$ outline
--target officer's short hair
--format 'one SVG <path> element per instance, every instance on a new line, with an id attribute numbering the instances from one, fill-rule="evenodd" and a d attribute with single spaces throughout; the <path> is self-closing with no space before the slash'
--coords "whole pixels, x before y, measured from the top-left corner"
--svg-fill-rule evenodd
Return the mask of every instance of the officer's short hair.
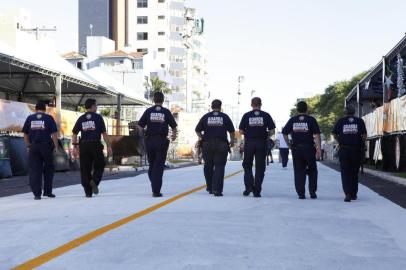
<path id="1" fill-rule="evenodd" d="M 85 109 L 91 109 L 92 107 L 92 106 L 96 105 L 97 101 L 94 99 L 90 98 L 86 100 L 85 103 Z"/>
<path id="2" fill-rule="evenodd" d="M 36 103 L 35 110 L 40 111 L 46 111 L 46 104 L 44 102 L 40 101 L 39 101 Z"/>
<path id="3" fill-rule="evenodd" d="M 262 102 L 261 98 L 257 97 L 253 97 L 255 98 L 252 98 L 251 103 L 251 105 L 255 107 L 259 107 L 262 106 Z"/>
<path id="4" fill-rule="evenodd" d="M 347 115 L 351 115 L 351 116 L 355 115 L 355 110 L 354 106 L 350 105 L 347 105 L 345 108 L 345 112 Z"/>
<path id="5" fill-rule="evenodd" d="M 296 106 L 298 113 L 306 113 L 308 109 L 308 106 L 306 102 L 304 101 L 299 101 Z"/>
<path id="6" fill-rule="evenodd" d="M 222 104 L 221 100 L 216 99 L 214 100 L 213 100 L 211 104 L 211 108 L 214 110 L 215 109 L 221 109 Z"/>
<path id="7" fill-rule="evenodd" d="M 153 100 L 155 104 L 156 103 L 160 104 L 164 102 L 164 94 L 161 92 L 155 92 L 153 96 Z"/>

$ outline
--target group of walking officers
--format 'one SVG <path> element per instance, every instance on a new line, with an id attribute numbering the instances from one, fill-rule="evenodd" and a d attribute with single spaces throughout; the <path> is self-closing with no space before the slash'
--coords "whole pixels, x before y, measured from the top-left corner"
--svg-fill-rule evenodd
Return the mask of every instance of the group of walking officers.
<path id="1" fill-rule="evenodd" d="M 308 114 L 307 102 L 301 101 L 297 103 L 297 114 L 288 121 L 282 131 L 284 141 L 280 143 L 291 149 L 293 158 L 295 187 L 299 199 L 306 199 L 306 179 L 308 175 L 308 191 L 311 199 L 316 199 L 318 171 L 316 161 L 321 157 L 321 146 L 320 129 L 316 119 Z M 29 154 L 29 181 L 35 200 L 40 200 L 42 196 L 53 198 L 52 185 L 54 171 L 53 152 L 58 151 L 57 125 L 52 117 L 46 113 L 46 104 L 38 102 L 35 107 L 36 112 L 28 117 L 23 128 L 24 138 Z M 103 119 L 97 112 L 97 102 L 93 99 L 87 99 L 85 103 L 86 112 L 78 119 L 72 131 L 73 156 L 80 159 L 81 182 L 87 198 L 99 193 L 99 186 L 106 165 L 101 140 L 102 136 L 107 147 L 107 153 L 111 156 L 112 150 Z M 212 111 L 204 115 L 195 128 L 196 134 L 201 141 L 207 192 L 217 197 L 223 196 L 224 177 L 228 154 L 235 143 L 235 128 L 229 116 L 222 112 L 222 101 L 215 99 L 211 105 Z M 254 197 L 260 197 L 266 168 L 266 159 L 268 142 L 275 132 L 275 123 L 269 114 L 261 110 L 262 102 L 260 98 L 256 97 L 251 100 L 252 110 L 244 114 L 238 128 L 245 140 L 243 161 L 245 189 L 242 194 L 247 197 L 252 193 Z M 155 92 L 153 99 L 155 105 L 145 111 L 138 123 L 140 129 L 145 131 L 147 155 L 149 166 L 148 174 L 151 184 L 153 197 L 161 197 L 162 180 L 169 143 L 168 135 L 170 126 L 172 142 L 177 138 L 177 124 L 171 112 L 163 107 L 164 95 L 160 92 Z M 366 137 L 366 128 L 362 119 L 355 116 L 355 109 L 348 105 L 345 109 L 346 116 L 338 120 L 332 132 L 339 145 L 339 155 L 342 183 L 346 202 L 357 199 L 358 185 L 358 173 L 361 163 L 361 155 Z M 284 148 L 284 156 L 290 151 Z M 287 161 L 284 157 L 284 168 Z M 254 159 L 255 168 L 253 173 Z M 81 136 L 78 141 L 79 132 Z"/>

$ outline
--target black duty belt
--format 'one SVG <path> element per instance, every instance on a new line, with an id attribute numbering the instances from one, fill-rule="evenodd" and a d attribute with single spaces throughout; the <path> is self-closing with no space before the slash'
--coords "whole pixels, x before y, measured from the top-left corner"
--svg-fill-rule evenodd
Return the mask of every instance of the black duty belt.
<path id="1" fill-rule="evenodd" d="M 348 145 L 340 144 L 340 148 L 360 148 L 363 146 L 361 145 Z"/>
<path id="2" fill-rule="evenodd" d="M 93 140 L 80 140 L 80 143 L 92 143 L 101 142 L 101 140 L 99 139 L 95 139 Z"/>
<path id="3" fill-rule="evenodd" d="M 293 147 L 300 148 L 313 148 L 316 146 L 309 144 L 293 144 Z"/>
<path id="4" fill-rule="evenodd" d="M 32 144 L 50 144 L 53 142 L 49 141 L 46 141 L 42 142 L 32 142 Z"/>

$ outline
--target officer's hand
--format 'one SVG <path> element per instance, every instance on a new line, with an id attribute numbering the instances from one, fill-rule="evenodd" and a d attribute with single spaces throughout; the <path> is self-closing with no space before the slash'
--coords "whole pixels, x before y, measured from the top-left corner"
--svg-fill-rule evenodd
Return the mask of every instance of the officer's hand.
<path id="1" fill-rule="evenodd" d="M 76 159 L 80 158 L 79 157 L 79 151 L 78 147 L 74 147 L 73 150 L 73 157 Z"/>
<path id="2" fill-rule="evenodd" d="M 230 148 L 233 148 L 235 145 L 235 143 L 233 142 L 230 143 Z"/>
<path id="3" fill-rule="evenodd" d="M 55 154 L 59 152 L 59 150 L 56 146 L 54 149 L 55 150 L 53 150 Z"/>
<path id="4" fill-rule="evenodd" d="M 173 133 L 171 137 L 171 140 L 174 141 L 177 139 L 177 134 L 175 133 Z"/>
<path id="5" fill-rule="evenodd" d="M 108 146 L 107 148 L 107 152 L 109 156 L 112 156 L 113 152 L 111 146 Z"/>
<path id="6" fill-rule="evenodd" d="M 318 148 L 316 151 L 316 159 L 318 159 L 318 161 L 321 157 L 321 150 Z"/>

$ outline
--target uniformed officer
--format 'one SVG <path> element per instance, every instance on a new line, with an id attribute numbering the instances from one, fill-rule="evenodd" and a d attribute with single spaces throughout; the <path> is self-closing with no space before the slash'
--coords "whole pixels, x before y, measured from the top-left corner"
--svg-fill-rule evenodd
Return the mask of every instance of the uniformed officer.
<path id="1" fill-rule="evenodd" d="M 171 112 L 162 106 L 164 101 L 164 95 L 160 92 L 155 92 L 153 98 L 155 105 L 145 111 L 138 123 L 138 124 L 142 129 L 146 128 L 146 141 L 147 155 L 149 166 L 148 174 L 151 184 L 153 197 L 162 197 L 161 191 L 162 185 L 162 180 L 167 153 L 170 141 L 168 140 L 169 126 L 172 128 L 172 141 L 176 140 L 177 134 L 177 124 Z"/>
<path id="2" fill-rule="evenodd" d="M 52 192 L 52 185 L 54 173 L 53 152 L 58 151 L 58 140 L 57 127 L 53 117 L 45 113 L 46 111 L 46 105 L 42 102 L 38 102 L 35 107 L 36 112 L 27 118 L 23 127 L 24 138 L 29 154 L 29 180 L 32 192 L 33 192 L 35 200 L 40 200 L 42 191 L 42 178 L 44 179 L 43 196 L 54 198 L 55 196 Z"/>
<path id="3" fill-rule="evenodd" d="M 235 130 L 232 122 L 229 116 L 221 111 L 222 102 L 219 100 L 213 100 L 211 106 L 212 112 L 205 114 L 200 120 L 195 129 L 197 136 L 203 140 L 203 149 L 204 171 L 207 187 L 207 191 L 217 197 L 223 196 L 224 176 L 228 153 L 230 150 L 230 146 L 233 147 L 235 139 Z M 230 144 L 228 140 L 227 131 L 230 135 Z"/>
<path id="4" fill-rule="evenodd" d="M 262 102 L 260 98 L 256 97 L 251 100 L 252 111 L 248 112 L 243 116 L 239 127 L 240 133 L 244 135 L 245 142 L 244 151 L 244 157 L 243 161 L 244 175 L 245 190 L 243 193 L 244 196 L 249 196 L 252 191 L 255 197 L 261 197 L 262 184 L 266 168 L 266 160 L 268 145 L 266 145 L 275 131 L 275 124 L 271 116 L 267 113 L 261 110 Z M 253 160 L 255 156 L 255 178 L 252 171 Z"/>
<path id="5" fill-rule="evenodd" d="M 90 98 L 85 101 L 85 105 L 86 113 L 79 117 L 73 129 L 72 143 L 74 147 L 74 155 L 76 158 L 79 154 L 80 159 L 81 181 L 86 197 L 91 198 L 94 193 L 96 195 L 100 192 L 98 187 L 102 179 L 106 163 L 103 151 L 104 147 L 101 141 L 102 135 L 106 144 L 108 156 L 112 154 L 112 152 L 104 121 L 101 115 L 97 113 L 97 104 L 96 100 Z M 81 132 L 81 137 L 79 143 L 77 136 Z"/>
<path id="6" fill-rule="evenodd" d="M 294 171 L 295 185 L 296 191 L 300 199 L 306 199 L 305 194 L 306 174 L 309 174 L 309 191 L 311 199 L 317 199 L 316 190 L 317 192 L 317 183 L 318 173 L 316 160 L 320 158 L 321 153 L 320 136 L 320 129 L 316 119 L 307 114 L 308 107 L 306 102 L 301 101 L 297 103 L 297 110 L 298 114 L 290 119 L 285 126 L 282 131 L 285 141 L 289 146 L 292 151 Z M 292 144 L 290 144 L 288 136 L 290 133 L 292 140 Z"/>
<path id="7" fill-rule="evenodd" d="M 361 163 L 361 157 L 363 153 L 363 147 L 367 134 L 365 123 L 361 118 L 355 117 L 355 108 L 349 105 L 345 109 L 346 116 L 337 121 L 332 132 L 336 140 L 339 144 L 339 156 L 341 172 L 342 184 L 345 195 L 344 201 L 349 202 L 352 200 L 357 200 L 358 186 L 358 174 Z"/>

